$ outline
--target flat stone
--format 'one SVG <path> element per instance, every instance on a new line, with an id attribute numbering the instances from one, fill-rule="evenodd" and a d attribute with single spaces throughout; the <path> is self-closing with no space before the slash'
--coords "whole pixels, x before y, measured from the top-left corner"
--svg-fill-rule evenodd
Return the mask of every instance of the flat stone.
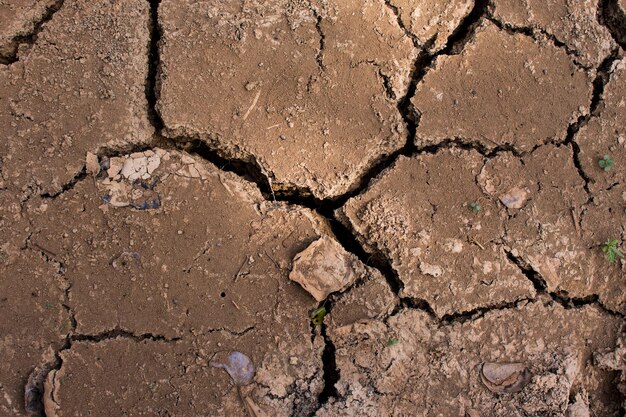
<path id="1" fill-rule="evenodd" d="M 564 51 L 549 44 L 539 44 L 523 34 L 510 35 L 491 24 L 484 24 L 477 29 L 474 39 L 468 43 L 459 55 L 443 55 L 438 57 L 434 66 L 417 86 L 416 94 L 411 101 L 421 116 L 417 129 L 415 142 L 417 146 L 433 145 L 449 139 L 477 142 L 488 148 L 500 146 L 512 146 L 521 151 L 528 151 L 538 145 L 551 141 L 565 140 L 568 124 L 587 113 L 591 98 L 592 89 L 591 78 L 576 66 Z"/>
<path id="2" fill-rule="evenodd" d="M 56 193 L 82 170 L 87 152 L 96 153 L 103 146 L 115 147 L 148 142 L 154 130 L 148 122 L 145 89 L 148 66 L 149 4 L 141 0 L 133 0 L 120 3 L 98 3 L 82 0 L 66 1 L 38 35 L 35 44 L 10 66 L 0 66 L 0 133 L 4 139 L 0 144 L 4 180 L 15 190 L 29 189 L 34 193 Z"/>
<path id="3" fill-rule="evenodd" d="M 494 0 L 493 5 L 493 14 L 494 18 L 509 26 L 516 28 L 529 28 L 534 31 L 552 36 L 564 45 L 581 65 L 590 68 L 597 68 L 603 60 L 617 46 L 613 39 L 609 30 L 598 21 L 598 3 L 594 0 L 582 0 L 578 1 L 562 0 L 549 1 L 535 0 L 518 1 L 514 0 Z"/>
<path id="4" fill-rule="evenodd" d="M 420 0 L 391 0 L 389 3 L 398 9 L 399 14 L 404 26 L 413 34 L 422 47 L 428 47 L 429 41 L 433 43 L 429 49 L 433 51 L 439 50 L 445 46 L 448 38 L 461 23 L 464 18 L 468 15 L 474 5 L 474 1 L 470 0 L 418 1 Z"/>
<path id="5" fill-rule="evenodd" d="M 598 115 L 590 120 L 578 133 L 574 139 L 580 148 L 580 159 L 583 170 L 590 180 L 589 187 L 592 192 L 605 190 L 617 184 L 623 184 L 626 173 L 626 109 L 624 97 L 626 96 L 626 57 L 614 63 L 615 66 L 604 91 L 602 104 Z M 599 161 L 607 154 L 615 163 L 606 171 L 600 167 Z"/>
<path id="6" fill-rule="evenodd" d="M 318 417 L 365 415 L 479 416 L 483 417 L 541 415 L 564 416 L 570 400 L 578 394 L 590 397 L 591 415 L 618 416 L 620 404 L 615 401 L 616 392 L 606 388 L 605 382 L 614 379 L 614 373 L 593 364 L 593 354 L 613 346 L 622 321 L 593 307 L 566 309 L 559 305 L 544 306 L 542 302 L 533 302 L 516 308 L 490 312 L 471 320 L 442 325 L 423 311 L 403 310 L 383 322 L 374 320 L 328 330 L 336 350 L 336 359 L 340 377 L 337 387 L 339 395 L 337 401 L 329 402 L 317 413 Z M 480 368 L 485 362 L 525 364 L 531 375 L 531 381 L 517 393 L 500 395 L 491 392 L 480 380 Z"/>
<path id="7" fill-rule="evenodd" d="M 349 200 L 341 212 L 345 222 L 356 231 L 358 239 L 373 253 L 379 253 L 389 260 L 404 285 L 401 295 L 427 301 L 439 317 L 535 296 L 535 292 L 531 283 L 507 257 L 500 240 L 504 233 L 503 222 L 505 215 L 500 210 L 497 198 L 485 196 L 475 181 L 484 164 L 483 157 L 475 151 L 465 151 L 452 149 L 410 158 L 402 157 L 373 183 L 366 192 Z M 474 211 L 468 205 L 473 202 L 481 206 L 480 211 Z"/>
<path id="8" fill-rule="evenodd" d="M 318 198 L 335 197 L 355 187 L 359 178 L 382 157 L 401 148 L 405 144 L 406 129 L 396 103 L 407 90 L 413 61 L 417 54 L 410 39 L 405 35 L 391 9 L 382 2 L 356 2 L 330 1 L 318 6 L 278 0 L 247 6 L 231 0 L 218 6 L 186 0 L 166 0 L 160 4 L 159 17 L 163 32 L 161 43 L 161 71 L 158 109 L 165 124 L 164 133 L 170 137 L 200 138 L 223 155 L 257 163 L 271 179 L 276 191 L 295 187 L 308 190 Z"/>
<path id="9" fill-rule="evenodd" d="M 293 267 L 289 275 L 290 279 L 298 283 L 319 302 L 325 300 L 330 293 L 343 291 L 355 282 L 364 272 L 365 266 L 353 255 L 349 253 L 335 240 L 327 236 L 324 236 L 312 243 L 295 257 L 293 261 Z"/>

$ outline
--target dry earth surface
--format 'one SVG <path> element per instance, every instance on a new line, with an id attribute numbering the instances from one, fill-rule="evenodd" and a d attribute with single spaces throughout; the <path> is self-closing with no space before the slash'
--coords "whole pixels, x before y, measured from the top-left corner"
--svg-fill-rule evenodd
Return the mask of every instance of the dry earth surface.
<path id="1" fill-rule="evenodd" d="M 214 0 L 0 0 L 0 360 L 0 416 L 293 416 L 397 416 L 470 417 L 518 416 L 619 417 L 626 413 L 626 184 L 626 2 L 622 0 Z"/>

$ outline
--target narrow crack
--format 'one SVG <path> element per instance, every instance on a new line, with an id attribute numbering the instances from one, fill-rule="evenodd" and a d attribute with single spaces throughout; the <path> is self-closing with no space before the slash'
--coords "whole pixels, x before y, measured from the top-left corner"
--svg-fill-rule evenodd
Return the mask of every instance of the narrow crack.
<path id="1" fill-rule="evenodd" d="M 598 4 L 598 9 L 597 14 L 599 22 L 608 29 L 616 43 L 618 43 L 623 50 L 626 50 L 626 15 L 619 5 L 619 0 L 600 0 Z"/>
<path id="2" fill-rule="evenodd" d="M 512 251 L 505 251 L 508 260 L 516 266 L 522 273 L 533 285 L 537 293 L 546 292 L 547 284 L 545 280 L 537 271 L 532 268 L 532 266 L 519 256 L 514 255 Z"/>
<path id="3" fill-rule="evenodd" d="M 489 4 L 489 0 L 475 0 L 473 8 L 449 37 L 444 48 L 436 55 L 456 55 L 460 53 L 465 46 L 472 38 L 475 31 L 481 20 L 487 16 Z"/>
<path id="4" fill-rule="evenodd" d="M 396 18 L 398 25 L 404 33 L 406 37 L 410 39 L 416 49 L 421 49 L 423 46 L 418 38 L 410 29 L 405 26 L 400 14 L 398 6 L 392 3 L 392 0 L 385 0 L 386 7 L 390 9 Z"/>
<path id="5" fill-rule="evenodd" d="M 397 315 L 401 312 L 405 310 L 418 310 L 423 311 L 429 314 L 433 319 L 438 319 L 434 311 L 434 310 L 426 300 L 420 299 L 413 297 L 401 297 L 400 301 L 389 315 L 383 322 L 387 324 L 389 319 Z"/>
<path id="6" fill-rule="evenodd" d="M 39 34 L 44 28 L 46 23 L 52 19 L 56 12 L 60 10 L 64 4 L 64 0 L 58 0 L 46 8 L 46 9 L 40 20 L 34 23 L 33 31 L 31 33 L 23 35 L 19 35 L 13 38 L 10 44 L 10 51 L 4 54 L 0 54 L 0 64 L 7 65 L 13 64 L 19 60 L 19 49 L 21 45 L 28 45 L 32 46 L 36 41 Z"/>
<path id="7" fill-rule="evenodd" d="M 320 333 L 325 343 L 322 355 L 323 373 L 324 386 L 318 397 L 317 410 L 324 406 L 330 398 L 337 398 L 338 396 L 336 385 L 340 378 L 340 372 L 336 363 L 336 349 L 332 341 L 327 334 L 327 325 L 323 322 Z M 316 410 L 311 414 L 314 415 Z"/>
<path id="8" fill-rule="evenodd" d="M 162 29 L 159 23 L 159 18 L 158 11 L 161 0 L 148 0 L 150 7 L 150 35 L 148 49 L 148 67 L 145 90 L 148 113 L 148 119 L 154 128 L 157 134 L 160 134 L 164 126 L 161 116 L 156 107 L 159 94 L 159 79 L 158 81 L 160 66 L 160 50 L 159 46 L 162 35 Z"/>
<path id="9" fill-rule="evenodd" d="M 325 47 L 325 36 L 321 26 L 323 19 L 322 15 L 319 10 L 315 7 L 311 7 L 311 11 L 316 19 L 315 27 L 319 37 L 319 45 L 318 50 L 315 57 L 316 61 L 321 73 L 324 73 L 326 70 L 323 60 L 324 51 Z"/>
<path id="10" fill-rule="evenodd" d="M 481 307 L 465 312 L 448 314 L 443 316 L 440 322 L 440 326 L 444 326 L 454 324 L 470 322 L 485 316 L 488 313 L 496 311 L 502 311 L 519 308 L 534 300 L 527 298 L 523 298 L 510 302 L 506 302 L 486 307 Z"/>
<path id="11" fill-rule="evenodd" d="M 507 152 L 512 154 L 517 157 L 520 158 L 527 154 L 532 153 L 535 149 L 526 152 L 518 150 L 511 144 L 502 144 L 491 148 L 480 142 L 458 137 L 456 138 L 443 140 L 435 144 L 417 148 L 411 156 L 425 154 L 435 154 L 446 149 L 454 149 L 473 150 L 477 152 L 487 159 L 495 157 L 499 154 Z M 534 147 L 537 148 L 547 144 L 541 144 Z"/>
<path id="12" fill-rule="evenodd" d="M 74 176 L 74 177 L 61 187 L 58 191 L 51 193 L 46 193 L 40 194 L 40 197 L 47 199 L 54 199 L 71 190 L 80 182 L 87 177 L 86 167 L 84 164 L 80 169 Z"/>
<path id="13" fill-rule="evenodd" d="M 321 215 L 326 218 L 336 239 L 346 251 L 356 256 L 363 264 L 376 269 L 384 276 L 390 288 L 396 295 L 400 294 L 403 285 L 390 263 L 381 253 L 373 254 L 367 252 L 358 239 L 351 228 L 339 220 L 334 212 L 330 211 L 326 208 L 321 208 L 316 211 Z"/>
<path id="14" fill-rule="evenodd" d="M 116 328 L 116 329 L 109 330 L 95 334 L 73 334 L 69 336 L 69 342 L 82 342 L 99 343 L 107 340 L 118 339 L 118 338 L 131 340 L 138 343 L 145 341 L 165 342 L 172 343 L 182 340 L 180 337 L 168 338 L 162 335 L 150 333 L 137 334 L 123 329 Z"/>
<path id="15" fill-rule="evenodd" d="M 490 14 L 487 18 L 488 20 L 501 30 L 511 35 L 520 34 L 529 37 L 535 41 L 540 42 L 543 38 L 551 42 L 553 46 L 563 50 L 567 55 L 571 57 L 575 65 L 585 70 L 589 70 L 593 68 L 589 65 L 583 64 L 580 60 L 580 53 L 574 49 L 571 48 L 565 43 L 552 34 L 542 29 L 524 26 L 516 26 L 499 20 Z"/>
<path id="16" fill-rule="evenodd" d="M 256 325 L 251 325 L 240 331 L 236 331 L 229 329 L 225 327 L 215 328 L 208 329 L 206 332 L 208 334 L 219 332 L 223 332 L 228 334 L 232 336 L 238 337 L 243 336 L 249 332 L 255 329 Z"/>
<path id="17" fill-rule="evenodd" d="M 386 0 L 387 6 L 391 8 L 397 18 L 398 23 L 407 36 L 412 40 L 414 47 L 420 51 L 414 63 L 407 92 L 398 102 L 398 110 L 401 114 L 406 124 L 409 133 L 404 150 L 406 154 L 415 150 L 414 143 L 417 128 L 421 116 L 416 108 L 412 105 L 411 100 L 415 93 L 418 85 L 432 67 L 438 57 L 442 55 L 454 55 L 460 53 L 464 47 L 471 39 L 478 25 L 487 12 L 488 0 L 476 0 L 472 9 L 448 38 L 443 48 L 437 52 L 433 53 L 429 52 L 436 40 L 436 35 L 430 38 L 423 46 L 419 41 L 404 25 L 400 17 L 397 7 L 391 4 L 390 0 Z"/>
<path id="18" fill-rule="evenodd" d="M 70 292 L 73 284 L 67 278 L 65 274 L 67 270 L 65 263 L 59 259 L 58 255 L 41 246 L 32 239 L 32 232 L 26 240 L 26 247 L 34 251 L 39 252 L 43 259 L 47 262 L 56 266 L 58 275 L 61 277 L 65 285 L 63 289 L 63 302 L 61 305 L 67 312 L 70 322 L 71 331 L 74 332 L 77 326 L 75 315 L 70 305 Z"/>
<path id="19" fill-rule="evenodd" d="M 592 194 L 589 188 L 590 178 L 585 172 L 580 157 L 581 150 L 579 144 L 575 141 L 575 137 L 582 128 L 588 124 L 591 119 L 597 117 L 602 110 L 603 98 L 605 89 L 616 63 L 621 57 L 620 49 L 615 49 L 612 53 L 607 56 L 598 67 L 596 76 L 593 82 L 593 91 L 588 113 L 580 117 L 573 123 L 568 126 L 566 138 L 562 143 L 572 147 L 573 155 L 573 161 L 580 177 L 585 182 L 583 186 L 588 196 L 588 203 L 591 199 Z"/>
<path id="20" fill-rule="evenodd" d="M 118 329 L 111 330 L 92 335 L 86 334 L 68 334 L 60 348 L 56 350 L 52 361 L 37 365 L 31 372 L 25 387 L 25 409 L 27 413 L 41 417 L 46 417 L 46 413 L 44 407 L 44 384 L 50 372 L 61 370 L 63 363 L 62 352 L 69 350 L 72 348 L 74 342 L 80 342 L 99 343 L 106 340 L 110 340 L 120 338 L 130 340 L 139 344 L 144 341 L 165 342 L 169 343 L 178 341 L 181 338 L 166 338 L 165 336 L 148 333 L 137 335 L 129 331 Z"/>
<path id="21" fill-rule="evenodd" d="M 601 303 L 597 294 L 593 294 L 583 297 L 570 297 L 567 291 L 562 290 L 554 291 L 549 291 L 545 278 L 527 262 L 518 256 L 514 255 L 510 250 L 506 252 L 508 258 L 513 264 L 517 266 L 522 273 L 533 285 L 539 297 L 544 296 L 548 297 L 552 301 L 559 304 L 567 309 L 571 309 L 583 307 L 588 305 L 592 305 L 598 308 L 603 312 L 611 316 L 617 317 L 626 318 L 622 313 L 610 309 Z"/>
<path id="22" fill-rule="evenodd" d="M 204 141 L 200 139 L 178 137 L 171 140 L 170 145 L 165 144 L 164 149 L 175 150 L 190 154 L 195 155 L 219 168 L 220 170 L 233 173 L 245 180 L 254 183 L 267 200 L 276 200 L 279 195 L 274 193 L 270 178 L 266 175 L 258 162 L 252 156 L 250 160 L 224 157 L 221 152 L 212 148 Z"/>

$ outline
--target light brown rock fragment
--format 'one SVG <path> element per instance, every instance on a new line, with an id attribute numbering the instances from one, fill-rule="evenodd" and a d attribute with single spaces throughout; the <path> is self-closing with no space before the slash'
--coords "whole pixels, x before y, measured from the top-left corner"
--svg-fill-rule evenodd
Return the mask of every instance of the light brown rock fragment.
<path id="1" fill-rule="evenodd" d="M 486 362 L 481 365 L 480 370 L 480 378 L 482 383 L 491 391 L 498 394 L 512 393 L 516 393 L 522 390 L 530 381 L 532 376 L 526 365 L 522 363 L 498 362 Z"/>
<path id="2" fill-rule="evenodd" d="M 421 46 L 425 46 L 432 40 L 431 51 L 437 51 L 444 47 L 448 38 L 461 23 L 464 18 L 469 14 L 475 2 L 471 0 L 443 0 L 431 1 L 409 0 L 392 0 L 388 3 L 397 9 L 404 26 L 415 36 Z"/>
<path id="3" fill-rule="evenodd" d="M 58 0 L 0 0 L 0 62 L 16 53 L 20 37 L 24 37 L 32 33 L 35 29 L 35 24 L 41 20 L 45 14 L 48 8 L 58 3 Z"/>
<path id="4" fill-rule="evenodd" d="M 335 240 L 327 236 L 322 236 L 297 255 L 293 261 L 293 267 L 289 275 L 290 279 L 298 283 L 319 302 L 325 300 L 330 293 L 343 291 L 355 282 L 365 271 L 365 267 L 354 255 L 350 254 Z"/>
<path id="5" fill-rule="evenodd" d="M 614 63 L 613 71 L 605 88 L 603 99 L 599 114 L 587 123 L 574 138 L 580 147 L 580 160 L 584 172 L 590 180 L 589 187 L 591 191 L 596 192 L 615 186 L 619 187 L 624 191 L 624 180 L 626 173 L 626 57 Z M 603 170 L 598 163 L 607 154 L 614 162 L 613 166 L 607 171 Z"/>
<path id="6" fill-rule="evenodd" d="M 589 68 L 597 68 L 603 60 L 616 46 L 608 29 L 598 21 L 598 3 L 594 0 L 557 0 L 553 1 L 537 0 L 494 0 L 493 5 L 493 17 L 508 26 L 516 28 L 529 28 L 534 31 L 552 36 L 562 43 L 575 57 L 576 61 Z"/>
<path id="7" fill-rule="evenodd" d="M 475 180 L 483 165 L 483 158 L 476 151 L 444 150 L 432 155 L 423 155 L 411 158 L 402 157 L 379 177 L 366 192 L 349 200 L 342 212 L 345 221 L 353 227 L 360 241 L 372 252 L 380 253 L 389 259 L 404 285 L 401 295 L 427 301 L 438 316 L 442 316 L 534 296 L 535 292 L 532 285 L 508 259 L 500 243 L 503 232 L 503 215 L 498 208 L 497 198 L 485 197 Z M 481 210 L 477 212 L 468 207 L 471 201 L 481 205 Z"/>
<path id="8" fill-rule="evenodd" d="M 406 130 L 396 102 L 407 91 L 411 67 L 416 54 L 411 41 L 403 32 L 391 10 L 381 1 L 356 2 L 332 1 L 312 5 L 284 0 L 240 4 L 236 1 L 225 1 L 217 5 L 186 0 L 166 0 L 160 4 L 159 16 L 163 31 L 161 50 L 161 73 L 158 109 L 164 120 L 166 136 L 200 138 L 223 155 L 257 163 L 271 179 L 276 191 L 289 187 L 306 188 L 318 198 L 337 196 L 353 188 L 359 177 L 379 159 L 404 146 Z"/>
<path id="9" fill-rule="evenodd" d="M 417 86 L 416 94 L 411 101 L 421 115 L 415 141 L 417 146 L 436 144 L 445 140 L 458 138 L 467 141 L 476 141 L 488 148 L 509 145 L 523 151 L 529 151 L 535 146 L 551 140 L 565 140 L 568 124 L 587 112 L 591 98 L 592 86 L 590 77 L 575 66 L 568 55 L 564 51 L 549 44 L 538 44 L 525 35 L 517 34 L 512 35 L 497 29 L 493 24 L 485 24 L 478 28 L 474 39 L 467 44 L 461 54 L 438 57 L 434 66 Z"/>
<path id="10" fill-rule="evenodd" d="M 150 167 L 150 158 L 158 157 L 159 165 L 146 177 L 131 179 L 137 170 L 125 174 L 103 171 L 98 177 L 86 179 L 49 202 L 45 213 L 32 215 L 33 238 L 49 252 L 57 254 L 66 266 L 65 276 L 71 286 L 68 303 L 74 313 L 77 334 L 97 335 L 121 330 L 136 335 L 154 334 L 163 339 L 181 338 L 199 342 L 193 353 L 165 353 L 151 347 L 136 352 L 136 343 L 109 351 L 89 351 L 106 362 L 101 368 L 85 366 L 94 362 L 89 354 L 73 356 L 73 347 L 68 353 L 68 366 L 83 370 L 71 371 L 77 388 L 96 393 L 106 390 L 90 381 L 112 378 L 109 390 L 116 401 L 76 396 L 74 385 L 62 383 L 57 416 L 81 414 L 78 410 L 108 410 L 109 415 L 118 415 L 123 407 L 129 407 L 129 414 L 151 413 L 162 405 L 174 415 L 241 415 L 242 406 L 237 400 L 231 408 L 226 407 L 224 397 L 237 394 L 230 388 L 223 393 L 226 382 L 212 386 L 214 372 L 201 370 L 203 382 L 197 386 L 187 382 L 176 389 L 180 396 L 194 396 L 198 388 L 206 398 L 187 404 L 184 409 L 175 410 L 175 394 L 162 387 L 168 394 L 150 396 L 133 406 L 134 393 L 126 393 L 126 387 L 138 384 L 136 370 L 145 363 L 147 375 L 158 375 L 158 381 L 192 362 L 197 350 L 205 349 L 207 358 L 219 350 L 240 351 L 251 357 L 257 372 L 247 395 L 269 415 L 288 416 L 293 410 L 306 416 L 313 409 L 323 385 L 321 367 L 323 340 L 319 336 L 312 340 L 309 313 L 317 305 L 298 285 L 288 279 L 292 259 L 320 237 L 331 233 L 325 221 L 309 210 L 265 201 L 255 186 L 200 159 L 177 152 L 155 149 L 116 157 L 135 167 Z M 113 365 L 125 350 L 132 352 L 120 359 L 128 373 Z M 106 168 L 114 158 L 101 158 L 100 165 Z M 219 341 L 206 346 L 201 343 L 202 338 Z M 146 355 L 152 359 L 142 359 L 137 367 L 133 362 Z M 28 207 L 40 203 L 33 198 Z M 225 377 L 230 378 L 223 370 L 215 369 Z"/>
<path id="11" fill-rule="evenodd" d="M 4 140 L 0 142 L 3 180 L 15 190 L 28 189 L 34 193 L 56 193 L 83 169 L 86 152 L 94 152 L 104 146 L 112 147 L 143 143 L 150 139 L 153 130 L 148 121 L 145 86 L 148 64 L 149 4 L 142 0 L 118 2 L 94 2 L 83 0 L 67 0 L 38 35 L 35 44 L 11 66 L 0 66 L 0 119 L 0 134 Z"/>
<path id="12" fill-rule="evenodd" d="M 373 416 L 406 415 L 431 416 L 564 416 L 570 400 L 580 393 L 588 393 L 592 415 L 618 417 L 620 405 L 615 402 L 616 391 L 609 386 L 614 374 L 594 365 L 591 359 L 594 351 L 613 345 L 621 320 L 601 312 L 593 307 L 566 310 L 559 305 L 544 306 L 540 301 L 511 309 L 490 312 L 473 320 L 442 326 L 423 311 L 405 310 L 383 322 L 375 320 L 346 327 L 329 329 L 329 334 L 336 348 L 336 357 L 340 378 L 337 387 L 340 398 L 327 404 L 317 413 L 317 417 L 362 415 Z M 516 362 L 525 364 L 533 377 L 519 392 L 508 394 L 494 394 L 480 381 L 480 365 L 485 362 Z M 389 339 L 395 339 L 398 343 L 388 344 Z"/>

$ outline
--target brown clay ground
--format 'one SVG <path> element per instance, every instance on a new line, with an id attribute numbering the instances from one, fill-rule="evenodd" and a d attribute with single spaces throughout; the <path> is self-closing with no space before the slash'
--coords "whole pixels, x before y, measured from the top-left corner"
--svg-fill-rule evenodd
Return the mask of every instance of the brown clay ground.
<path id="1" fill-rule="evenodd" d="M 601 245 L 615 238 L 618 248 L 626 248 L 626 3 L 622 0 L 362 0 L 204 0 L 0 0 L 0 416 L 427 416 L 440 417 L 539 416 L 624 416 L 626 389 L 626 259 L 610 263 Z M 253 380 L 238 384 L 220 366 L 230 351 L 245 353 L 256 367 Z M 320 306 L 328 312 L 319 326 L 310 314 Z M 598 165 L 605 154 L 614 162 L 606 171 Z"/>

